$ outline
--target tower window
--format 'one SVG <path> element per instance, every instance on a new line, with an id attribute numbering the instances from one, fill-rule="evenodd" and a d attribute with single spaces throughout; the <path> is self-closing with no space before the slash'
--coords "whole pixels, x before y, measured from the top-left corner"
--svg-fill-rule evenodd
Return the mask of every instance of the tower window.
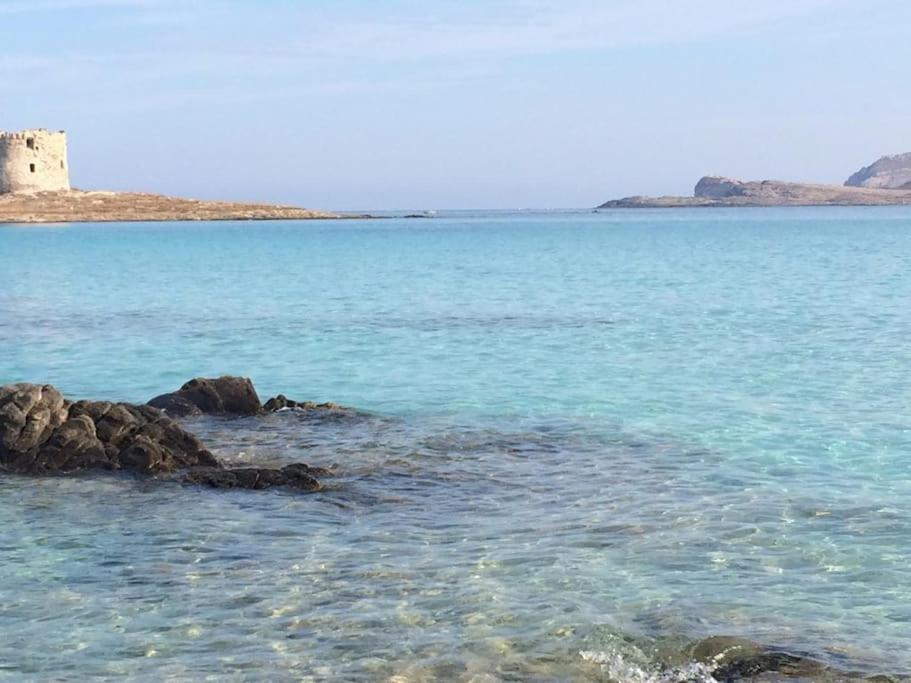
<path id="1" fill-rule="evenodd" d="M 34 173 L 36 170 L 36 166 L 34 163 L 30 163 L 29 166 L 30 172 Z"/>
<path id="2" fill-rule="evenodd" d="M 63 169 L 65 168 L 63 160 L 61 160 L 60 163 L 60 168 Z"/>
<path id="3" fill-rule="evenodd" d="M 35 149 L 35 139 L 32 137 L 30 137 L 26 139 L 27 148 L 30 149 Z"/>

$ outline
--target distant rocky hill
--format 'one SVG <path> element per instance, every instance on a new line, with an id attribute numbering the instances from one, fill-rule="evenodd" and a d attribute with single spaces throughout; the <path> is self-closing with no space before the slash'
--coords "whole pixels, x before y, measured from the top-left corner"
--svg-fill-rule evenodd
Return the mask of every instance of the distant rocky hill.
<path id="1" fill-rule="evenodd" d="M 878 205 L 911 205 L 911 189 L 885 189 L 818 184 L 794 183 L 768 180 L 764 181 L 743 181 L 721 177 L 707 176 L 699 180 L 692 197 L 672 196 L 651 197 L 643 196 L 633 196 L 606 202 L 597 208 L 637 208 L 759 206 L 821 206 L 826 205 L 849 206 Z"/>
<path id="2" fill-rule="evenodd" d="M 882 157 L 871 165 L 863 168 L 851 175 L 845 183 L 846 186 L 888 189 L 911 189 L 911 153 L 900 154 Z"/>
<path id="3" fill-rule="evenodd" d="M 850 206 L 877 205 L 911 205 L 911 153 L 885 157 L 853 174 L 843 186 L 806 183 L 796 183 L 770 180 L 758 181 L 744 181 L 718 176 L 707 176 L 698 180 L 692 197 L 674 196 L 632 196 L 606 202 L 597 208 L 645 208 L 733 206 L 814 206 L 827 205 Z"/>

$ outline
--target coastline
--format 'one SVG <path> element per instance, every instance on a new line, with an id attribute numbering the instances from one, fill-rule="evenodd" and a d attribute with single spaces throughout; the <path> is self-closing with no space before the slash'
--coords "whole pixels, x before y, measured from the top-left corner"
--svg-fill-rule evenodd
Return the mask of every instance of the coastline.
<path id="1" fill-rule="evenodd" d="M 639 195 L 610 200 L 599 205 L 595 209 L 624 208 L 715 208 L 753 207 L 890 206 L 911 205 L 911 190 L 868 188 L 806 183 L 795 183 L 769 180 L 744 182 L 725 178 L 708 177 L 702 179 L 697 185 L 693 196 L 645 196 Z"/>
<path id="2" fill-rule="evenodd" d="M 281 205 L 224 201 L 199 200 L 146 193 L 68 190 L 52 192 L 14 193 L 0 195 L 0 223 L 34 224 L 88 222 L 161 222 L 166 221 L 283 220 L 339 219 L 352 217 L 332 212 Z"/>

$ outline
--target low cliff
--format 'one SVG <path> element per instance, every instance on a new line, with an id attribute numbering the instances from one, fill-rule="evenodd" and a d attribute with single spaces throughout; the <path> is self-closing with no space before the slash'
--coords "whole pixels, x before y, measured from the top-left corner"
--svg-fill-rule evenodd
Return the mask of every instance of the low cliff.
<path id="1" fill-rule="evenodd" d="M 207 201 L 170 197 L 146 193 L 90 192 L 72 191 L 0 194 L 0 223 L 96 222 L 131 221 L 259 220 L 339 218 L 337 214 L 294 207 L 253 203 Z"/>

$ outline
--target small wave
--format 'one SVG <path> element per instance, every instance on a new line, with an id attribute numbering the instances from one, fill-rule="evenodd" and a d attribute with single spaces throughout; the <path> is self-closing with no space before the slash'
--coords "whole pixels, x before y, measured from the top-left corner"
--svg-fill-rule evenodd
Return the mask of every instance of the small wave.
<path id="1" fill-rule="evenodd" d="M 579 654 L 584 661 L 599 665 L 602 671 L 610 680 L 622 683 L 720 683 L 713 675 L 713 667 L 695 662 L 680 666 L 669 666 L 660 664 L 631 661 L 618 652 L 600 651 L 581 651 Z"/>

